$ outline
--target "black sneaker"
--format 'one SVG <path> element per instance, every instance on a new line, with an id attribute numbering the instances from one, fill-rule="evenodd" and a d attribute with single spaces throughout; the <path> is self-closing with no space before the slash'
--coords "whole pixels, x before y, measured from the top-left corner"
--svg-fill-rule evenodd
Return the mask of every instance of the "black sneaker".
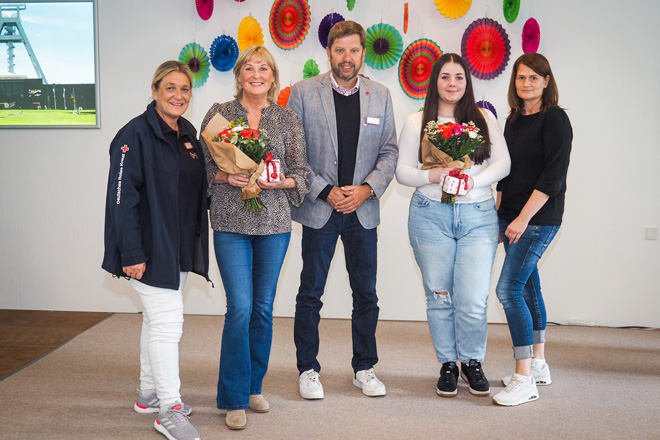
<path id="1" fill-rule="evenodd" d="M 473 395 L 480 396 L 487 396 L 490 394 L 489 383 L 481 367 L 481 363 L 475 360 L 470 360 L 469 364 L 461 363 L 461 376 L 469 385 L 469 390 Z"/>
<path id="2" fill-rule="evenodd" d="M 436 393 L 442 397 L 455 397 L 457 393 L 457 382 L 459 374 L 459 369 L 455 362 L 445 362 L 442 366 L 439 379 L 438 378 Z"/>

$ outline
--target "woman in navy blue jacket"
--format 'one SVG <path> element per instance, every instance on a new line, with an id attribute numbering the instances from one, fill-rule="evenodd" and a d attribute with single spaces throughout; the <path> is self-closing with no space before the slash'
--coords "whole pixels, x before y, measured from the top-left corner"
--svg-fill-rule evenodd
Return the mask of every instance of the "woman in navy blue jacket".
<path id="1" fill-rule="evenodd" d="M 141 413 L 159 413 L 153 426 L 171 440 L 198 440 L 199 435 L 188 419 L 191 408 L 181 402 L 179 372 L 178 345 L 182 333 L 183 319 L 182 293 L 188 273 L 192 271 L 208 279 L 208 237 L 207 192 L 204 157 L 193 126 L 181 116 L 189 105 L 193 81 L 188 65 L 168 60 L 157 68 L 152 81 L 153 100 L 143 114 L 133 119 L 117 133 L 110 146 L 110 167 L 106 206 L 104 269 L 116 276 L 129 278 L 131 286 L 138 292 L 143 305 L 140 364 L 140 388 L 134 410 Z"/>

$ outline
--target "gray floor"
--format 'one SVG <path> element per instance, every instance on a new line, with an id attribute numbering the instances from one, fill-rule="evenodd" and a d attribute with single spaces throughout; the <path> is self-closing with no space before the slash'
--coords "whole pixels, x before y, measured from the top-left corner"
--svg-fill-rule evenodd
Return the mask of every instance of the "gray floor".
<path id="1" fill-rule="evenodd" d="M 379 322 L 378 334 L 380 361 L 375 371 L 389 389 L 386 397 L 368 398 L 351 384 L 350 321 L 321 320 L 321 377 L 327 396 L 321 401 L 304 401 L 298 396 L 294 346 L 292 340 L 293 319 L 275 318 L 274 339 L 269 371 L 264 383 L 264 395 L 271 403 L 271 412 L 264 414 L 248 413 L 248 429 L 230 432 L 224 424 L 224 412 L 216 409 L 214 403 L 223 317 L 187 315 L 181 345 L 182 396 L 194 409 L 191 420 L 204 439 L 232 438 L 251 439 L 438 439 L 446 436 L 499 439 L 521 438 L 538 439 L 660 439 L 660 331 L 570 327 L 549 327 L 547 353 L 554 384 L 541 388 L 539 401 L 513 408 L 493 406 L 491 399 L 472 396 L 461 382 L 457 398 L 443 399 L 434 394 L 438 368 L 425 322 Z M 138 339 L 141 315 L 117 313 L 40 360 L 0 382 L 0 397 L 5 406 L 0 438 L 9 440 L 20 439 L 162 439 L 152 426 L 154 416 L 136 414 L 132 409 L 138 380 Z M 499 379 L 513 368 L 508 328 L 503 325 L 491 325 L 485 369 L 493 394 L 502 389 Z"/>

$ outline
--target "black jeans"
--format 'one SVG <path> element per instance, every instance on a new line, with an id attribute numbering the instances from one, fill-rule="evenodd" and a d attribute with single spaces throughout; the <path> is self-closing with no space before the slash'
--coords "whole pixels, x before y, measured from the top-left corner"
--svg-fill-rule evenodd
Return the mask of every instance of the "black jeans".
<path id="1" fill-rule="evenodd" d="M 294 327 L 294 339 L 297 351 L 297 367 L 301 373 L 310 369 L 319 372 L 321 368 L 317 358 L 319 347 L 319 335 L 318 328 L 323 295 L 329 269 L 335 251 L 337 240 L 340 235 L 344 246 L 346 263 L 353 299 L 352 324 L 353 357 L 351 364 L 355 372 L 371 368 L 378 362 L 375 334 L 379 312 L 376 290 L 377 255 L 377 229 L 364 229 L 358 219 L 356 213 L 344 214 L 333 212 L 326 225 L 319 229 L 303 227 L 302 248 L 303 268 L 301 274 L 301 283 L 296 299 L 296 307 Z"/>

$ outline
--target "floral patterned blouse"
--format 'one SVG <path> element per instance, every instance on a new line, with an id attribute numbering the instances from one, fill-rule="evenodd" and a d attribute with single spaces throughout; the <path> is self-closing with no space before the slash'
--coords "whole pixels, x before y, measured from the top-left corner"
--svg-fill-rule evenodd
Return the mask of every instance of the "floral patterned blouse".
<path id="1" fill-rule="evenodd" d="M 262 190 L 260 196 L 263 209 L 259 212 L 255 212 L 244 210 L 240 199 L 241 189 L 226 183 L 212 183 L 219 169 L 211 157 L 204 140 L 200 137 L 204 152 L 210 201 L 210 217 L 212 230 L 252 235 L 268 235 L 291 232 L 290 204 L 300 206 L 310 189 L 308 180 L 309 166 L 307 162 L 304 131 L 300 118 L 291 110 L 271 102 L 270 107 L 263 108 L 258 130 L 266 130 L 273 158 L 280 160 L 281 172 L 287 177 L 294 178 L 297 187 L 289 189 Z M 210 120 L 218 113 L 229 121 L 235 121 L 242 117 L 247 121 L 247 111 L 237 99 L 221 104 L 215 102 L 202 121 L 201 132 L 205 129 Z"/>

